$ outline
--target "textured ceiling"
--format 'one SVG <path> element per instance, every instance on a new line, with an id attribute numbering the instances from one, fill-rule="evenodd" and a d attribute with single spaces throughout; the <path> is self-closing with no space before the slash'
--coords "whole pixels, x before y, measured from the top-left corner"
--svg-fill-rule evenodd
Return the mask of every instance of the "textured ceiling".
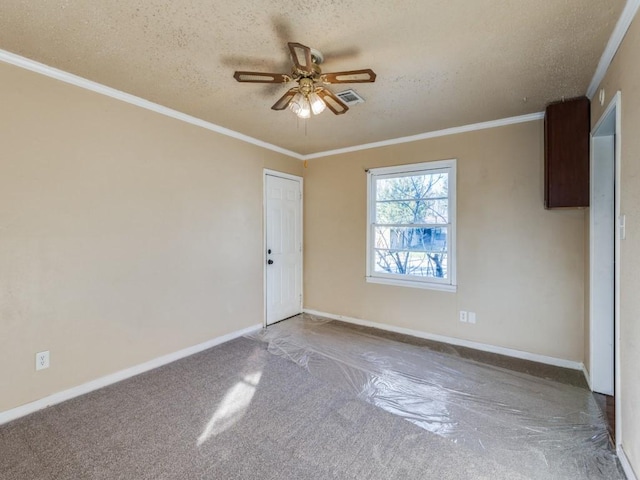
<path id="1" fill-rule="evenodd" d="M 274 1 L 148 0 L 141 2 L 118 0 L 85 1 L 53 0 L 45 1 L 3 0 L 0 10 L 0 48 L 18 54 L 296 152 L 304 154 L 412 135 L 446 128 L 542 111 L 549 100 L 584 95 L 624 4 L 624 0 L 413 0 L 409 1 L 341 0 Z M 328 110 L 304 123 L 289 111 L 275 112 L 269 107 L 289 88 L 285 85 L 239 84 L 232 77 L 234 70 L 253 70 L 289 73 L 290 67 L 286 42 L 299 42 L 319 50 L 325 55 L 324 72 L 371 68 L 378 74 L 376 83 L 352 86 L 367 102 L 353 107 L 345 115 L 335 116 Z M 332 86 L 334 93 L 351 86 Z"/>

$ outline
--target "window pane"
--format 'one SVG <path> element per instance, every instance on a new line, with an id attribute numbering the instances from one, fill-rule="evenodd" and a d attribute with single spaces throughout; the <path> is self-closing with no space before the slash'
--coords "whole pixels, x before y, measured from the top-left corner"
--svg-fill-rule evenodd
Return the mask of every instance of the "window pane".
<path id="1" fill-rule="evenodd" d="M 440 289 L 442 285 L 449 285 L 455 288 L 455 270 L 449 270 L 448 259 L 455 266 L 455 245 L 449 243 L 449 236 L 455 236 L 455 196 L 455 160 L 443 160 L 394 167 L 374 168 L 368 171 L 370 181 L 367 196 L 368 241 L 367 270 L 372 282 L 401 285 L 405 276 L 408 286 Z"/>
<path id="2" fill-rule="evenodd" d="M 410 175 L 394 178 L 382 178 L 376 180 L 376 200 L 418 200 L 428 198 L 440 198 L 448 196 L 448 173 L 435 173 L 433 174 L 424 174 Z"/>
<path id="3" fill-rule="evenodd" d="M 447 251 L 447 227 L 427 228 L 397 227 L 375 227 L 375 242 L 374 246 L 376 249 L 417 251 L 438 253 Z"/>
<path id="4" fill-rule="evenodd" d="M 410 275 L 419 277 L 442 278 L 447 278 L 448 273 L 447 258 L 447 253 L 432 253 L 411 251 L 387 250 L 382 250 L 376 249 L 375 256 L 375 272 L 394 274 Z"/>
<path id="5" fill-rule="evenodd" d="M 439 200 L 409 200 L 378 202 L 376 204 L 376 223 L 383 224 L 413 224 L 417 223 L 436 224 L 444 224 L 448 223 L 448 199 L 443 199 Z"/>

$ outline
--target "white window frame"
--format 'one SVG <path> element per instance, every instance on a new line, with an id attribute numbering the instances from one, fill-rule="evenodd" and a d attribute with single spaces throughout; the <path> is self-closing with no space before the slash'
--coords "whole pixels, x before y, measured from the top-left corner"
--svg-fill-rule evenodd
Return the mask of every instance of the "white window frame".
<path id="1" fill-rule="evenodd" d="M 375 168 L 367 170 L 367 224 L 366 247 L 366 282 L 373 283 L 455 292 L 457 290 L 456 271 L 456 159 L 450 159 L 387 167 Z M 413 276 L 409 275 L 384 273 L 375 271 L 375 247 L 372 243 L 375 237 L 376 179 L 400 177 L 418 173 L 431 174 L 439 172 L 448 172 L 448 207 L 449 221 L 447 225 L 447 248 L 448 278 L 443 279 Z"/>

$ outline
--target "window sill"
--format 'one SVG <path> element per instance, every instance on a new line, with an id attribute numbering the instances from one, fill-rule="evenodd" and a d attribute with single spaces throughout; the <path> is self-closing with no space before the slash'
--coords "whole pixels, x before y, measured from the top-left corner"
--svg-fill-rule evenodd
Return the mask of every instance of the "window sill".
<path id="1" fill-rule="evenodd" d="M 406 280 L 393 279 L 378 277 L 370 277 L 366 277 L 367 283 L 372 283 L 389 285 L 406 287 L 449 292 L 456 292 L 458 286 L 454 285 L 422 282 Z"/>

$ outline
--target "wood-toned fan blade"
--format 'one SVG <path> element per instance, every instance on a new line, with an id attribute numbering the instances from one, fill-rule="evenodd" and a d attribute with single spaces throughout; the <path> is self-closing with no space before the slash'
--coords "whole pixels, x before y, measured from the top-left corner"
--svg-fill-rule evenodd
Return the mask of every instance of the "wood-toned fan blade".
<path id="1" fill-rule="evenodd" d="M 314 73 L 311 54 L 311 49 L 308 47 L 298 43 L 289 42 L 288 45 L 294 65 L 298 70 L 309 73 Z"/>
<path id="2" fill-rule="evenodd" d="M 331 84 L 348 83 L 362 83 L 375 82 L 376 74 L 370 69 L 347 71 L 331 73 L 326 73 L 321 76 L 322 82 Z"/>
<path id="3" fill-rule="evenodd" d="M 234 77 L 238 82 L 259 83 L 285 83 L 291 81 L 291 77 L 287 75 L 275 73 L 254 72 L 244 71 L 237 71 L 234 73 Z"/>
<path id="4" fill-rule="evenodd" d="M 315 91 L 321 98 L 324 101 L 326 105 L 334 114 L 338 115 L 346 113 L 350 108 L 344 103 L 332 92 L 327 89 L 323 88 Z"/>
<path id="5" fill-rule="evenodd" d="M 298 90 L 297 88 L 292 88 L 283 95 L 271 108 L 274 110 L 282 110 L 286 109 Z"/>

